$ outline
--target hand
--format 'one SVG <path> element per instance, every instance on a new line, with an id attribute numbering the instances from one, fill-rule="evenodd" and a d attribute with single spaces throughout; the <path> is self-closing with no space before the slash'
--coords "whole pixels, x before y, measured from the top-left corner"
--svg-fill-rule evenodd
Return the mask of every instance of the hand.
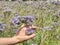
<path id="1" fill-rule="evenodd" d="M 32 28 L 36 29 L 37 27 L 32 25 L 30 26 L 26 26 L 23 24 L 17 33 L 16 35 L 15 33 L 14 39 L 15 37 L 18 41 L 19 39 L 19 42 L 22 42 L 29 39 L 33 38 L 35 35 L 36 34 L 32 34 L 30 35 L 29 36 L 25 34 L 25 32 L 28 28 Z"/>

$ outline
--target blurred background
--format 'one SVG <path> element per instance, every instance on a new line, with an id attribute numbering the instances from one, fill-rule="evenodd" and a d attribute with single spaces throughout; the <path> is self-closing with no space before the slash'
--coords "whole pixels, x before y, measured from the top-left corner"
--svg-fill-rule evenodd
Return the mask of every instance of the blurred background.
<path id="1" fill-rule="evenodd" d="M 17 44 L 15 45 L 60 45 L 60 0 L 0 0 L 0 37 L 12 37 L 16 32 L 17 34 L 17 30 L 18 31 L 20 27 L 23 23 L 21 23 L 21 21 L 19 19 L 20 16 L 26 16 L 30 15 L 33 16 L 33 15 L 37 17 L 38 19 L 39 20 L 33 19 L 35 20 L 31 23 L 34 25 L 36 25 L 41 28 L 35 30 L 37 31 L 34 32 L 36 35 L 34 38 L 24 42 Z"/>
<path id="2" fill-rule="evenodd" d="M 60 1 L 60 0 L 0 0 L 1 1 Z"/>

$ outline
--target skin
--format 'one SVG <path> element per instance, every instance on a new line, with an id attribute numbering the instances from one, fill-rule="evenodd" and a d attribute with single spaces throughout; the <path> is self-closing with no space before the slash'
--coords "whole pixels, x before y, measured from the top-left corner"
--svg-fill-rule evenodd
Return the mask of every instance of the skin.
<path id="1" fill-rule="evenodd" d="M 25 32 L 28 28 L 32 28 L 36 29 L 37 27 L 32 25 L 30 26 L 26 26 L 23 24 L 19 30 L 13 37 L 7 38 L 0 38 L 0 45 L 16 45 L 14 44 L 20 43 L 27 40 L 32 38 L 35 37 L 35 34 L 29 35 L 29 36 L 25 34 Z"/>

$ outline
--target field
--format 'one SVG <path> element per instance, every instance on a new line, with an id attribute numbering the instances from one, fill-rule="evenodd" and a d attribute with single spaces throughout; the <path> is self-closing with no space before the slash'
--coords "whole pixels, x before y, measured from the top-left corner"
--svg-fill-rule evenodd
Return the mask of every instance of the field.
<path id="1" fill-rule="evenodd" d="M 56 3 L 53 3 L 41 1 L 32 1 L 18 2 L 7 2 L 9 1 L 5 2 L 1 1 L 3 2 L 0 2 L 0 37 L 12 37 L 18 30 L 22 24 L 23 23 L 17 24 L 19 25 L 15 24 L 12 24 L 11 21 L 15 15 L 19 16 L 30 15 L 34 15 L 39 18 L 37 19 L 39 20 L 34 20 L 32 24 L 35 25 L 36 25 L 41 28 L 35 30 L 37 31 L 34 32 L 36 35 L 34 38 L 24 42 L 17 44 L 15 45 L 60 45 L 60 5 Z"/>

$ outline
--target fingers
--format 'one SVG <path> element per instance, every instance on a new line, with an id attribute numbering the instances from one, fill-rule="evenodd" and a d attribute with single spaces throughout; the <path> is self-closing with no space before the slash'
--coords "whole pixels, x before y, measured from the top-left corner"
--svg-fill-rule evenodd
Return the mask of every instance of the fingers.
<path id="1" fill-rule="evenodd" d="M 27 27 L 26 27 L 24 23 L 19 29 L 19 31 L 15 34 L 17 35 L 21 32 L 25 33 L 25 32 L 28 28 L 32 28 L 34 30 L 39 27 L 32 25 L 31 25 Z M 23 32 L 23 30 L 24 30 L 24 31 Z"/>
<path id="2" fill-rule="evenodd" d="M 23 27 L 30 28 L 35 28 L 33 29 L 39 28 L 37 26 L 33 25 L 31 25 L 27 27 L 26 26 L 24 23 L 20 28 L 25 28 Z"/>
<path id="3" fill-rule="evenodd" d="M 35 29 L 39 27 L 32 25 L 32 28 L 36 28 Z"/>
<path id="4" fill-rule="evenodd" d="M 27 35 L 27 39 L 31 39 L 31 38 L 35 37 L 35 34 L 33 34 L 28 36 Z"/>
<path id="5" fill-rule="evenodd" d="M 35 30 L 35 29 L 39 27 L 32 25 L 28 28 Z"/>
<path id="6" fill-rule="evenodd" d="M 25 26 L 25 24 L 23 24 L 20 28 L 26 27 Z"/>

